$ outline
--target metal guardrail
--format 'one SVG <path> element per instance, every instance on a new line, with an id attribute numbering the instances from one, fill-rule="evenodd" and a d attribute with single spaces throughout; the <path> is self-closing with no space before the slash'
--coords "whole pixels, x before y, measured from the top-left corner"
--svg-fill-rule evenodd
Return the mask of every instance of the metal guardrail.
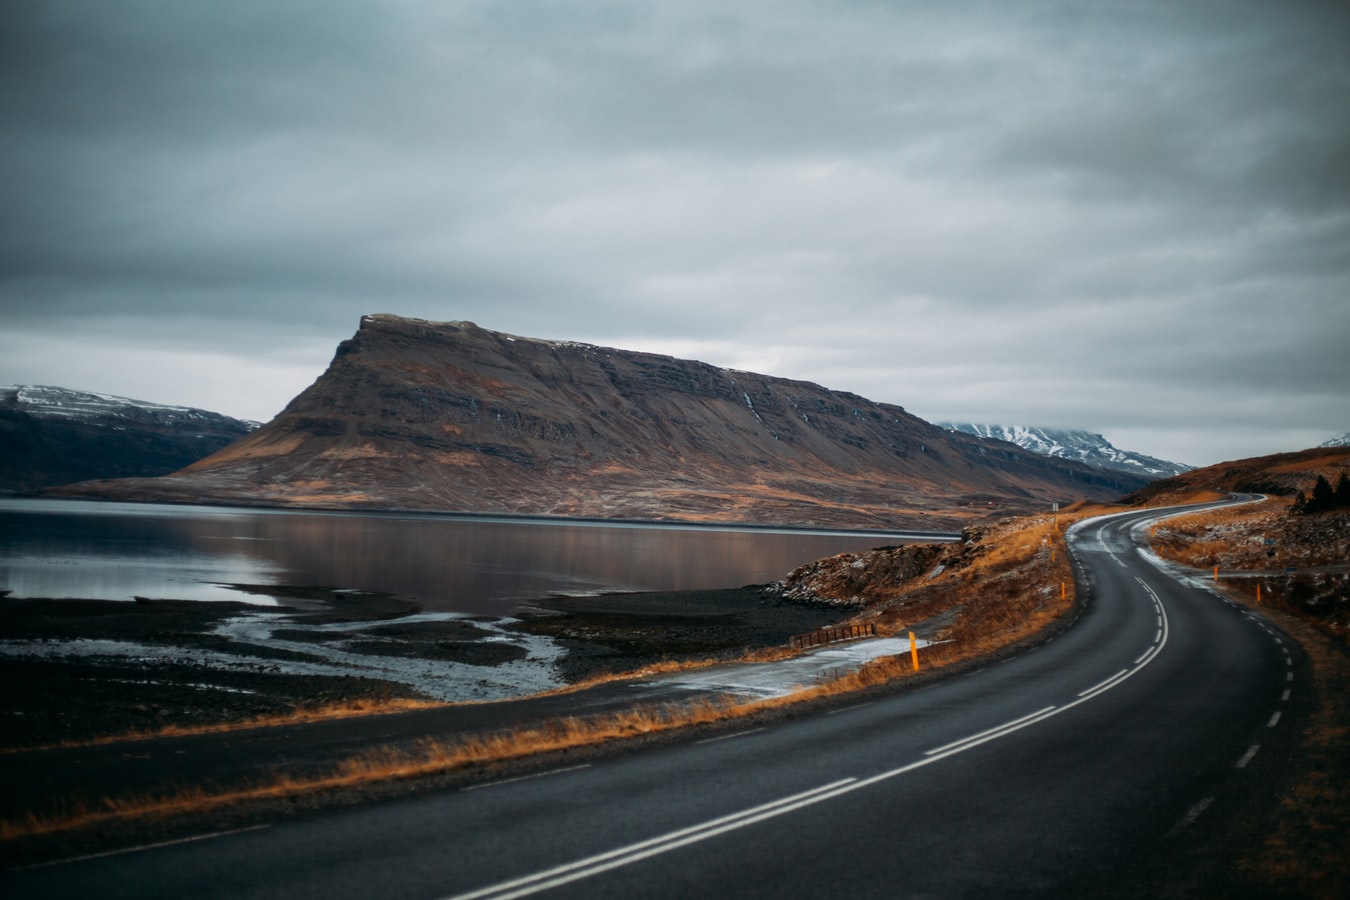
<path id="1" fill-rule="evenodd" d="M 873 622 L 866 624 L 851 624 L 829 627 L 804 634 L 791 636 L 787 642 L 792 649 L 802 649 L 810 647 L 873 636 L 876 634 L 876 626 Z"/>

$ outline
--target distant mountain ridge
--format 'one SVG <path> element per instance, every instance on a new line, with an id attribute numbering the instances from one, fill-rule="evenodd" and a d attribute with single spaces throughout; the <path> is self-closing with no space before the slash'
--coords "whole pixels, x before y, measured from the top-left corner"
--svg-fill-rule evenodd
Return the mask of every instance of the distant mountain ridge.
<path id="1" fill-rule="evenodd" d="M 856 528 L 951 527 L 995 509 L 1015 512 L 1079 498 L 1111 499 L 1143 485 L 1147 479 L 1041 456 L 946 431 L 897 407 L 815 385 L 655 354 L 501 334 L 464 322 L 439 323 L 373 314 L 338 349 L 327 371 L 273 420 L 234 444 L 170 477 L 94 483 L 63 491 L 68 496 L 305 507 L 432 510 L 614 519 L 753 523 Z"/>
<path id="2" fill-rule="evenodd" d="M 1189 470 L 1194 467 L 1116 448 L 1102 435 L 1083 430 L 1052 429 L 1010 425 L 994 425 L 963 423 L 942 423 L 942 427 L 984 438 L 1009 442 L 1035 453 L 1055 458 L 1070 459 L 1109 470 L 1137 474 L 1152 478 L 1170 477 Z"/>
<path id="3" fill-rule="evenodd" d="M 199 409 L 153 403 L 127 398 L 50 386 L 14 385 L 0 387 L 0 490 L 17 492 L 91 479 L 164 475 L 190 465 L 249 433 L 258 424 Z"/>
<path id="4" fill-rule="evenodd" d="M 1350 447 L 1350 432 L 1348 432 L 1332 438 L 1330 438 L 1318 446 L 1326 448 L 1335 447 Z"/>

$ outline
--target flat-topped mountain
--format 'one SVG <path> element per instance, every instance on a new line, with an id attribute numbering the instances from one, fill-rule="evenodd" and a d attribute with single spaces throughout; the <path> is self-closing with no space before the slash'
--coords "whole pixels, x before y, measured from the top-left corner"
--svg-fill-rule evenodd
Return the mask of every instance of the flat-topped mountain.
<path id="1" fill-rule="evenodd" d="M 200 409 L 161 404 L 52 386 L 15 385 L 0 387 L 0 491 L 25 491 L 90 479 L 164 475 L 180 469 L 224 447 L 248 433 L 256 424 Z"/>
<path id="2" fill-rule="evenodd" d="M 327 371 L 274 420 L 223 450 L 169 477 L 81 485 L 78 494 L 134 499 L 315 507 L 410 509 L 580 517 L 821 525 L 856 528 L 951 527 L 994 508 L 1029 509 L 1079 498 L 1112 498 L 1142 486 L 1146 481 L 947 431 L 894 406 L 814 385 L 654 354 L 504 335 L 464 322 L 439 323 L 373 314 L 339 348 Z"/>

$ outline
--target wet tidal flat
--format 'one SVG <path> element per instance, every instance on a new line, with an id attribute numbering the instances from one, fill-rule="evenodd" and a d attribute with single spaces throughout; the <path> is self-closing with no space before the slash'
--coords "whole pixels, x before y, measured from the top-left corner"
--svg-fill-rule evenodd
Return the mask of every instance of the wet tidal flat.
<path id="1" fill-rule="evenodd" d="M 323 588 L 233 585 L 235 591 L 267 593 L 278 605 L 140 598 L 136 601 L 0 599 L 0 717 L 3 747 L 30 747 L 175 726 L 189 727 L 285 714 L 304 709 L 408 700 L 447 702 L 509 699 L 546 690 L 602 673 L 628 671 L 662 660 L 731 658 L 745 651 L 784 644 L 789 636 L 839 621 L 841 611 L 785 600 L 760 588 L 569 597 L 546 599 L 510 618 L 422 611 L 416 604 L 389 595 Z"/>

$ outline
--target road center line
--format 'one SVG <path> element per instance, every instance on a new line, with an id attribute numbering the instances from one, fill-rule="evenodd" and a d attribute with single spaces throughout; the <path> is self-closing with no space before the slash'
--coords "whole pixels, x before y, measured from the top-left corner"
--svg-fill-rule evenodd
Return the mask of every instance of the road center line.
<path id="1" fill-rule="evenodd" d="M 475 891 L 454 896 L 453 900 L 479 900 L 490 897 L 500 900 L 524 896 L 559 886 L 699 841 L 836 796 L 849 790 L 857 783 L 856 779 L 847 778 L 735 813 L 526 876 Z"/>
<path id="2" fill-rule="evenodd" d="M 950 743 L 926 752 L 926 757 L 944 753 L 953 748 L 968 745 L 973 746 L 986 740 L 1009 733 L 1025 724 L 1031 724 L 1031 720 L 1036 720 L 1057 707 L 1050 706 L 1038 711 Z"/>
<path id="3" fill-rule="evenodd" d="M 1167 642 L 1168 624 L 1157 595 L 1145 585 L 1164 617 L 1155 644 L 1133 668 L 1126 669 L 1078 695 L 1077 699 L 1061 707 L 1051 706 L 926 752 L 922 758 L 908 764 L 864 779 L 848 778 L 808 791 L 579 860 L 467 893 L 454 896 L 451 900 L 509 900 L 567 884 L 652 857 L 861 789 L 918 769 L 1026 728 L 1087 702 L 1117 686 L 1140 671 L 1159 654 Z M 1260 746 L 1254 746 L 1239 764 L 1239 769 L 1247 764 Z M 1118 563 L 1125 565 L 1108 550 Z"/>
<path id="4" fill-rule="evenodd" d="M 1121 670 L 1116 674 L 1093 686 L 1081 692 L 1076 696 L 1080 697 L 1094 693 L 1101 689 L 1105 688 L 1129 673 L 1131 670 L 1127 668 Z"/>

